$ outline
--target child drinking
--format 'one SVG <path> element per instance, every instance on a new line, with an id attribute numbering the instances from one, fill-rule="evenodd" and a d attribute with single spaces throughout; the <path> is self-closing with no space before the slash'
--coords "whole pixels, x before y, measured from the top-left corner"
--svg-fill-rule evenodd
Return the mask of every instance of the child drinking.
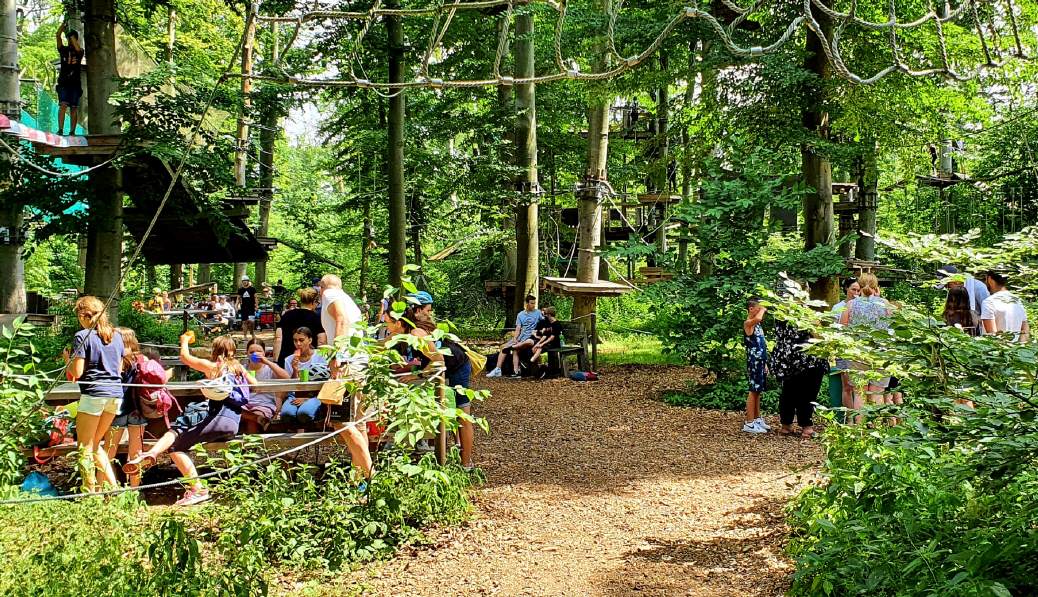
<path id="1" fill-rule="evenodd" d="M 747 304 L 748 314 L 743 324 L 744 340 L 747 356 L 747 371 L 749 387 L 743 431 L 749 433 L 758 434 L 765 433 L 771 429 L 764 421 L 760 413 L 760 400 L 761 394 L 766 388 L 767 362 L 768 358 L 766 342 L 761 324 L 767 309 L 759 304 L 759 299 L 755 297 L 748 300 Z"/>

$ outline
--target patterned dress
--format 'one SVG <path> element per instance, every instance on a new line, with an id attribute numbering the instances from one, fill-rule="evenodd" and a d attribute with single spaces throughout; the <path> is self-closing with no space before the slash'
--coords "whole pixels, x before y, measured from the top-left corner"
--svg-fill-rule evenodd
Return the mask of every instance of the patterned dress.
<path id="1" fill-rule="evenodd" d="M 754 328 L 752 336 L 744 334 L 744 344 L 747 355 L 747 373 L 749 384 L 749 391 L 757 393 L 766 391 L 766 368 L 768 357 L 766 341 L 761 325 L 757 324 Z"/>

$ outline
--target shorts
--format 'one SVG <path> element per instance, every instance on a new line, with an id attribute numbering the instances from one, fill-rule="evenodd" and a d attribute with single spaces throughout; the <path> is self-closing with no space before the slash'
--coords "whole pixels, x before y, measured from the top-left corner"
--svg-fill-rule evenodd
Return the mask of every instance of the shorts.
<path id="1" fill-rule="evenodd" d="M 887 389 L 892 391 L 897 389 L 900 385 L 900 382 L 898 378 L 892 376 L 889 378 L 889 382 L 887 386 Z"/>
<path id="2" fill-rule="evenodd" d="M 96 397 L 82 394 L 78 404 L 78 412 L 95 416 L 99 416 L 103 413 L 117 414 L 121 407 L 123 398 L 105 397 Z"/>
<path id="3" fill-rule="evenodd" d="M 249 321 L 254 321 L 256 318 L 255 313 L 247 313 L 243 312 L 239 314 L 240 319 L 242 322 Z"/>
<path id="4" fill-rule="evenodd" d="M 453 373 L 447 375 L 447 386 L 454 387 L 469 388 L 472 370 L 471 363 L 467 361 L 463 366 Z M 470 399 L 465 395 L 460 392 L 456 394 L 456 408 L 462 408 L 470 404 Z"/>
<path id="5" fill-rule="evenodd" d="M 243 407 L 243 412 L 252 414 L 258 417 L 269 421 L 274 418 L 277 413 L 275 406 L 275 401 L 272 395 L 266 394 L 254 394 L 250 396 L 249 403 Z"/>
<path id="6" fill-rule="evenodd" d="M 83 93 L 82 87 L 71 87 L 57 86 L 56 88 L 59 104 L 63 104 L 73 108 L 77 108 Z"/>
<path id="7" fill-rule="evenodd" d="M 136 412 L 130 412 L 132 413 L 117 416 L 112 423 L 112 427 L 125 428 L 129 426 L 145 426 L 148 424 L 148 420 Z"/>
<path id="8" fill-rule="evenodd" d="M 219 403 L 210 401 L 203 401 L 189 404 L 181 415 L 171 424 L 170 431 L 178 435 L 169 450 L 173 452 L 185 452 L 196 444 L 215 441 L 225 441 L 233 438 L 237 433 L 240 422 L 240 415 Z"/>

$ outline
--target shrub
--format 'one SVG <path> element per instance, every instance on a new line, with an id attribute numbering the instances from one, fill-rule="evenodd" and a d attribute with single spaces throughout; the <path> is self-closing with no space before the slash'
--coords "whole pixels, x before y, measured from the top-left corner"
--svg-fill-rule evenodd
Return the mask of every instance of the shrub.
<path id="1" fill-rule="evenodd" d="M 744 411 L 746 403 L 748 388 L 745 380 L 722 379 L 711 385 L 690 387 L 686 392 L 669 392 L 664 394 L 663 399 L 668 405 L 730 411 Z M 761 397 L 761 408 L 763 412 L 774 413 L 778 412 L 778 404 L 779 390 L 771 389 L 764 392 Z M 773 379 L 769 379 L 768 387 L 773 388 L 777 387 Z"/>

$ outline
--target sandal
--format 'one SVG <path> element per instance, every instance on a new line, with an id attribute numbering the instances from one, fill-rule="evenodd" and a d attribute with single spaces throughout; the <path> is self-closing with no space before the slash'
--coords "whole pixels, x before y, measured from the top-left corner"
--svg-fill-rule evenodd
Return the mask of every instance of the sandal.
<path id="1" fill-rule="evenodd" d="M 810 431 L 805 431 L 800 434 L 801 438 L 808 440 L 816 438 L 818 435 L 817 431 L 812 430 Z"/>
<path id="2" fill-rule="evenodd" d="M 795 431 L 791 429 L 781 429 L 777 432 L 780 436 L 784 436 L 786 437 L 796 435 Z"/>
<path id="3" fill-rule="evenodd" d="M 128 461 L 122 466 L 123 473 L 127 475 L 137 475 L 141 474 L 146 470 L 156 464 L 156 457 L 146 453 L 140 455 L 136 458 Z"/>

